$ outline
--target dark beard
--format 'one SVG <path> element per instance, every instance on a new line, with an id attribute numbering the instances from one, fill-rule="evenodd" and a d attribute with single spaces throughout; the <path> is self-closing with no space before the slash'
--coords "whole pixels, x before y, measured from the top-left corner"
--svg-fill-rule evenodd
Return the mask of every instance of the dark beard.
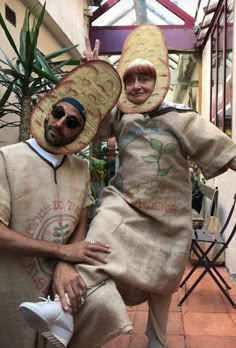
<path id="1" fill-rule="evenodd" d="M 74 136 L 74 137 L 69 140 L 71 141 L 65 141 L 61 140 L 60 143 L 54 143 L 54 142 L 50 140 L 52 139 L 48 137 L 48 130 L 55 128 L 55 129 L 58 127 L 53 126 L 49 126 L 48 128 L 48 120 L 45 119 L 44 122 L 44 137 L 48 144 L 55 147 L 61 147 L 70 144 L 75 141 L 78 136 L 78 134 Z"/>

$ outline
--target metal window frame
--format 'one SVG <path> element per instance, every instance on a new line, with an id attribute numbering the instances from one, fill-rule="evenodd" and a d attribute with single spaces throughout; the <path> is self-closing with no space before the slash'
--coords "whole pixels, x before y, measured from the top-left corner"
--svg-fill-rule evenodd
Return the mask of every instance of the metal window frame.
<path id="1" fill-rule="evenodd" d="M 218 86 L 219 78 L 219 62 L 218 58 L 219 50 L 219 41 L 220 37 L 219 32 L 219 22 L 223 14 L 223 44 L 222 46 L 223 54 L 222 58 L 223 62 L 223 71 L 222 82 L 223 80 L 222 89 L 222 131 L 225 132 L 226 130 L 225 124 L 226 110 L 226 52 L 226 48 L 227 14 L 227 0 L 223 0 L 221 4 L 218 8 L 217 13 L 213 22 L 210 29 L 209 36 L 211 39 L 211 65 L 210 78 L 211 82 L 210 99 L 210 120 L 212 123 L 212 116 L 214 111 L 216 116 L 215 125 L 219 128 L 219 121 L 217 112 L 218 110 L 218 106 L 219 84 Z M 215 110 L 213 109 L 212 102 L 213 100 L 212 87 L 213 69 L 212 65 L 213 57 L 213 42 L 212 38 L 215 33 L 216 30 L 216 80 L 215 106 L 214 104 Z M 232 121 L 231 123 L 231 131 L 232 129 Z"/>

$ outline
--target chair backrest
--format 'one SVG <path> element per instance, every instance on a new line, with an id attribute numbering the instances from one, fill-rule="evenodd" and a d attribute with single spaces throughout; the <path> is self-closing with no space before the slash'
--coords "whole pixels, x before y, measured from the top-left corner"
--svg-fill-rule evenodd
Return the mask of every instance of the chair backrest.
<path id="1" fill-rule="evenodd" d="M 201 215 L 205 217 L 208 216 L 217 216 L 218 202 L 218 196 L 219 194 L 218 187 L 215 187 L 213 188 L 207 185 L 200 181 L 199 186 L 200 191 L 203 195 L 203 203 L 202 208 Z M 206 209 L 206 198 L 210 201 L 208 206 Z"/>
<path id="2" fill-rule="evenodd" d="M 234 200 L 225 222 L 222 228 L 217 231 L 214 232 L 214 234 L 210 231 L 206 229 L 203 228 L 194 230 L 193 233 L 192 237 L 194 240 L 198 240 L 200 242 L 205 242 L 210 243 L 211 247 L 210 249 L 214 249 L 215 252 L 211 258 L 213 263 L 213 260 L 217 260 L 218 258 L 228 246 L 231 241 L 233 238 L 236 231 L 236 223 L 235 223 L 233 228 L 227 238 L 223 237 L 224 232 L 228 226 L 229 223 L 232 217 L 233 213 L 235 209 L 236 201 L 236 193 L 234 196 Z"/>
<path id="3" fill-rule="evenodd" d="M 234 196 L 234 200 L 232 206 L 225 222 L 218 235 L 219 236 L 215 235 L 216 238 L 215 239 L 218 243 L 222 244 L 222 246 L 216 254 L 212 260 L 212 263 L 214 263 L 224 251 L 228 246 L 233 238 L 236 232 L 236 222 L 235 222 L 231 232 L 229 234 L 227 238 L 225 239 L 222 238 L 222 236 L 230 221 L 232 216 L 235 209 L 236 201 L 236 193 Z"/>
<path id="4" fill-rule="evenodd" d="M 217 186 L 214 190 L 213 195 L 211 199 L 210 207 L 209 212 L 209 216 L 218 216 L 218 197 L 219 193 L 218 188 Z"/>

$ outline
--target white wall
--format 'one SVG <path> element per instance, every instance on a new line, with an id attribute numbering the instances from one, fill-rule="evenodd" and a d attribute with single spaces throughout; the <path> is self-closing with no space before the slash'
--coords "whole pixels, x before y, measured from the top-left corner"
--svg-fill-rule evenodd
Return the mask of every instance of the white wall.
<path id="1" fill-rule="evenodd" d="M 81 55 L 85 48 L 85 42 L 84 38 L 88 31 L 88 18 L 84 14 L 87 7 L 87 0 L 46 0 L 46 8 L 45 24 L 55 37 L 57 37 L 58 41 L 67 46 L 71 44 L 78 44 L 78 50 Z M 39 3 L 39 4 L 44 5 L 45 0 L 23 0 L 24 3 L 29 6 L 32 7 Z"/>
<path id="2" fill-rule="evenodd" d="M 206 45 L 203 51 L 202 58 L 202 87 L 201 85 L 202 91 L 202 110 L 201 114 L 209 120 L 210 120 L 210 95 L 211 89 L 210 74 L 211 62 L 211 58 L 210 53 L 211 55 L 211 49 L 210 40 L 209 40 Z"/>
<path id="3" fill-rule="evenodd" d="M 55 0 L 47 0 L 46 9 L 47 11 L 57 23 L 73 44 L 79 44 L 78 50 L 81 54 L 84 49 L 84 39 L 86 32 L 86 23 L 84 20 L 84 13 L 85 1 L 81 0 L 59 0 L 61 1 Z M 43 5 L 44 0 L 40 0 Z"/>
<path id="4" fill-rule="evenodd" d="M 236 192 L 236 172 L 232 171 L 233 170 L 228 170 L 227 172 L 220 176 L 216 178 L 216 184 L 219 188 L 219 204 L 220 202 L 219 210 L 219 214 L 221 221 L 225 221 L 227 215 L 233 202 L 233 197 Z M 236 252 L 235 254 L 236 246 L 236 236 L 231 242 L 229 247 L 226 251 L 226 266 L 231 274 L 236 274 Z M 236 213 L 235 211 L 232 220 L 226 232 L 226 236 L 232 230 L 233 226 L 236 221 Z"/>

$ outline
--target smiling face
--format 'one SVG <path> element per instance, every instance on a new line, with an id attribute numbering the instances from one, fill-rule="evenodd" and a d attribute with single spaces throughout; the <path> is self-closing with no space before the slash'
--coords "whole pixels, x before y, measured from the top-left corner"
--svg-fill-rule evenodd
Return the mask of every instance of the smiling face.
<path id="1" fill-rule="evenodd" d="M 135 104 L 141 104 L 145 102 L 152 94 L 155 84 L 155 80 L 154 78 L 147 75 L 140 73 L 136 73 L 138 74 L 133 74 L 130 78 L 126 80 L 125 91 L 126 91 L 127 99 L 131 102 Z"/>
<path id="2" fill-rule="evenodd" d="M 126 96 L 129 101 L 135 104 L 142 104 L 151 96 L 155 86 L 156 78 L 156 73 L 155 69 L 151 63 L 147 61 L 143 60 L 136 60 L 129 65 L 124 74 L 123 79 L 125 87 Z"/>
<path id="3" fill-rule="evenodd" d="M 44 131 L 46 141 L 51 145 L 56 146 L 63 146 L 72 143 L 82 131 L 84 127 L 85 123 L 84 119 L 77 108 L 71 104 L 63 101 L 53 106 L 51 112 L 47 116 L 45 120 L 44 127 L 45 133 Z"/>

